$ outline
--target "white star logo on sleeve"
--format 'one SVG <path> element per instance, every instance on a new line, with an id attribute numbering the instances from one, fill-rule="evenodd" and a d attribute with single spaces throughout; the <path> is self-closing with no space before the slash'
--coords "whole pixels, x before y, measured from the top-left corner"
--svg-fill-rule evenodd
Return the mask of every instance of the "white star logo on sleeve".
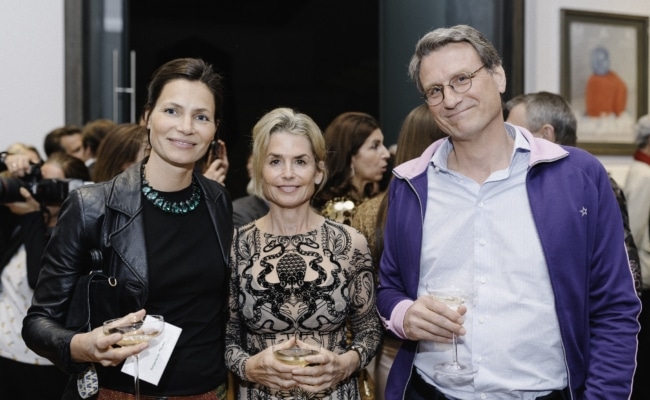
<path id="1" fill-rule="evenodd" d="M 580 211 L 582 217 L 586 216 L 588 212 L 587 213 L 587 208 L 583 206 L 581 210 Z"/>

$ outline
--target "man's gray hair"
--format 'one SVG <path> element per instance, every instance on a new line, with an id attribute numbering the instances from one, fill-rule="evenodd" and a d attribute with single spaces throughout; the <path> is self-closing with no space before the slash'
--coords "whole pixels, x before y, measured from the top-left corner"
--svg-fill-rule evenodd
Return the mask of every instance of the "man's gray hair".
<path id="1" fill-rule="evenodd" d="M 425 93 L 420 80 L 420 67 L 422 59 L 427 56 L 432 52 L 441 48 L 451 43 L 457 43 L 466 42 L 473 46 L 477 52 L 482 62 L 488 70 L 492 71 L 495 66 L 499 66 L 503 63 L 496 49 L 491 42 L 484 37 L 482 33 L 470 26 L 466 25 L 457 25 L 449 28 L 438 28 L 428 33 L 418 41 L 414 54 L 411 59 L 409 67 L 409 76 L 415 82 L 418 89 L 421 93 Z"/>

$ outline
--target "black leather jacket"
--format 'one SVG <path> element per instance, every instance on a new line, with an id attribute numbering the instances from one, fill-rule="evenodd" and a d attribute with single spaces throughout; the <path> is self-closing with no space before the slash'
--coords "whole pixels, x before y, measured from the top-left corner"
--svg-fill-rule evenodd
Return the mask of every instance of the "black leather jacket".
<path id="1" fill-rule="evenodd" d="M 38 354 L 50 359 L 53 363 L 70 373 L 84 371 L 86 364 L 72 362 L 70 355 L 70 342 L 76 331 L 65 328 L 66 315 L 75 285 L 79 277 L 89 272 L 91 264 L 90 249 L 101 248 L 106 269 L 114 271 L 118 284 L 129 288 L 128 293 L 121 292 L 122 300 L 129 304 L 130 311 L 136 311 L 144 305 L 148 296 L 148 271 L 143 221 L 141 187 L 141 164 L 136 164 L 109 182 L 84 186 L 70 193 L 63 205 L 57 223 L 43 259 L 43 267 L 34 295 L 32 304 L 24 320 L 22 334 L 27 345 Z M 231 201 L 227 192 L 221 185 L 198 174 L 198 181 L 203 191 L 221 250 L 227 266 L 233 230 Z M 115 315 L 122 316 L 124 304 L 111 304 L 115 309 Z M 105 228 L 104 223 L 111 224 Z"/>

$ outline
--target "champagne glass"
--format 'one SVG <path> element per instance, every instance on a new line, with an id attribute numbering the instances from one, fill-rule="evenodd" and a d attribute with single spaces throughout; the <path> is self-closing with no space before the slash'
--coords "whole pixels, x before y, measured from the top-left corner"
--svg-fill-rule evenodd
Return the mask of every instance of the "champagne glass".
<path id="1" fill-rule="evenodd" d="M 123 318 L 119 318 L 108 320 L 103 323 L 103 332 L 107 335 L 115 333 L 122 333 L 122 338 L 116 344 L 120 346 L 131 346 L 150 341 L 161 334 L 165 325 L 163 316 L 159 315 L 147 315 L 144 320 L 134 321 L 128 321 Z M 134 361 L 134 374 L 135 400 L 140 400 L 139 381 L 139 356 L 136 354 L 132 356 Z"/>
<path id="2" fill-rule="evenodd" d="M 297 345 L 287 349 L 274 350 L 274 354 L 275 358 L 284 363 L 290 365 L 304 367 L 310 364 L 304 359 L 308 356 L 319 354 L 319 351 L 305 348 L 300 348 Z M 320 349 L 320 343 L 318 343 L 314 337 L 310 337 L 313 342 L 317 344 Z M 301 336 L 297 331 L 293 336 L 297 339 Z M 307 340 L 302 340 L 305 341 L 307 344 Z"/>
<path id="3" fill-rule="evenodd" d="M 427 293 L 443 303 L 452 310 L 456 310 L 469 299 L 469 293 L 461 288 L 453 285 L 438 288 L 435 284 L 427 283 Z M 472 368 L 459 362 L 458 357 L 458 347 L 456 334 L 452 332 L 452 352 L 453 356 L 452 360 L 440 363 L 434 365 L 434 370 L 439 373 L 446 375 L 469 375 L 475 372 Z"/>

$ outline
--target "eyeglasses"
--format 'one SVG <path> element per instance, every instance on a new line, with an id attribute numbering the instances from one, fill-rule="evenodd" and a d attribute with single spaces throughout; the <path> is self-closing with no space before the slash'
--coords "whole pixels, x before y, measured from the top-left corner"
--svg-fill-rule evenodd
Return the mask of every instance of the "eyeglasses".
<path id="1" fill-rule="evenodd" d="M 484 68 L 485 64 L 483 65 L 470 74 L 462 73 L 455 76 L 451 79 L 447 85 L 436 85 L 432 86 L 426 90 L 422 97 L 427 104 L 431 106 L 439 105 L 444 99 L 444 86 L 449 86 L 454 92 L 459 94 L 467 92 L 471 88 L 472 80 L 480 70 Z"/>

